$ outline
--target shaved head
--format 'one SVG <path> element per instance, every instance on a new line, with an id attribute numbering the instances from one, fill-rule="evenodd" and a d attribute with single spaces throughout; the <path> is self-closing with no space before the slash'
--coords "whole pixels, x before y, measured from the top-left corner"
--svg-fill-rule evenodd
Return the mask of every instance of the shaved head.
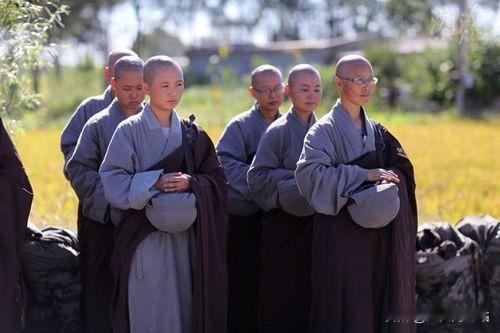
<path id="1" fill-rule="evenodd" d="M 291 86 L 295 83 L 300 75 L 300 74 L 305 73 L 316 75 L 321 80 L 321 76 L 318 70 L 311 65 L 309 64 L 300 64 L 295 66 L 289 71 L 288 76 L 287 85 Z"/>
<path id="2" fill-rule="evenodd" d="M 143 60 L 136 56 L 124 56 L 117 61 L 114 68 L 114 77 L 117 81 L 123 74 L 123 73 L 131 71 L 139 73 L 142 77 L 144 64 Z"/>
<path id="3" fill-rule="evenodd" d="M 365 66 L 370 69 L 373 74 L 373 69 L 369 61 L 365 58 L 361 56 L 357 55 L 346 55 L 339 60 L 336 65 L 336 70 L 335 75 L 341 77 L 348 77 L 353 69 L 359 66 Z"/>
<path id="4" fill-rule="evenodd" d="M 276 67 L 271 65 L 265 64 L 267 65 L 263 65 L 259 66 L 252 71 L 251 76 L 251 86 L 254 87 L 258 78 L 261 76 L 268 75 L 277 75 L 280 79 L 281 82 L 282 80 L 282 76 L 281 71 Z"/>
<path id="5" fill-rule="evenodd" d="M 107 63 L 107 67 L 109 68 L 110 76 L 111 77 L 115 76 L 114 75 L 114 68 L 117 61 L 121 58 L 127 56 L 133 56 L 137 57 L 137 55 L 134 51 L 127 49 L 114 49 L 108 54 Z"/>
<path id="6" fill-rule="evenodd" d="M 144 66 L 144 81 L 149 84 L 152 84 L 157 73 L 160 69 L 165 68 L 171 68 L 177 70 L 183 77 L 183 72 L 181 67 L 175 60 L 170 57 L 162 55 L 158 55 L 150 58 L 147 60 Z"/>

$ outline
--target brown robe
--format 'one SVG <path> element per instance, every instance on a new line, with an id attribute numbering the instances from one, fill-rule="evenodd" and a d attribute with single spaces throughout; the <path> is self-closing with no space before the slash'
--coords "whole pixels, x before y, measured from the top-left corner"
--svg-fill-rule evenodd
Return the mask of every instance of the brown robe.
<path id="1" fill-rule="evenodd" d="M 77 221 L 78 229 L 78 236 L 80 248 L 80 263 L 82 282 L 82 313 L 85 332 L 92 333 L 106 333 L 112 331 L 109 313 L 113 284 L 111 269 L 111 255 L 113 250 L 115 227 L 111 222 L 103 223 L 93 220 L 83 215 L 81 206 L 79 204 Z"/>
<path id="2" fill-rule="evenodd" d="M 412 164 L 398 141 L 381 125 L 376 122 L 375 126 L 377 150 L 364 154 L 350 163 L 369 169 L 381 167 L 395 171 L 401 180 L 398 186 L 401 205 L 397 216 L 388 226 L 378 229 L 368 229 L 358 226 L 351 218 L 345 206 L 337 216 L 315 214 L 313 225 L 313 245 L 311 259 L 311 282 L 312 290 L 311 313 L 311 332 L 358 332 L 362 333 L 379 332 L 414 332 L 416 327 L 412 322 L 415 317 L 415 275 L 414 254 L 417 224 L 417 211 L 415 195 L 415 184 Z M 409 321 L 404 324 L 398 321 Z"/>
<path id="3" fill-rule="evenodd" d="M 262 276 L 259 297 L 259 332 L 266 333 L 307 333 L 309 328 L 310 287 L 310 268 L 311 242 L 312 224 L 313 216 L 298 217 L 287 213 L 281 209 L 277 208 L 265 213 L 263 219 L 262 245 L 261 256 L 261 268 Z"/>
<path id="4" fill-rule="evenodd" d="M 198 215 L 194 225 L 196 237 L 196 257 L 194 271 L 194 308 L 193 325 L 195 333 L 224 333 L 227 329 L 227 276 L 226 259 L 227 215 L 227 184 L 222 166 L 215 152 L 212 142 L 206 133 L 190 122 L 182 120 L 184 144 L 162 161 L 150 168 L 150 170 L 163 169 L 168 172 L 186 169 L 191 176 L 190 185 L 196 197 Z M 113 331 L 119 333 L 125 333 L 130 331 L 128 315 L 128 281 L 131 262 L 135 249 L 146 236 L 157 229 L 150 224 L 145 215 L 144 211 L 130 209 L 125 214 L 119 226 L 112 257 L 112 267 L 114 282 L 114 286 L 112 302 L 112 321 Z M 192 146 L 186 143 L 192 141 Z"/>
<path id="5" fill-rule="evenodd" d="M 24 322 L 25 301 L 21 268 L 21 252 L 24 240 L 25 231 L 33 197 L 31 185 L 15 148 L 0 118 L 0 247 L 0 332 L 11 333 L 20 332 Z"/>

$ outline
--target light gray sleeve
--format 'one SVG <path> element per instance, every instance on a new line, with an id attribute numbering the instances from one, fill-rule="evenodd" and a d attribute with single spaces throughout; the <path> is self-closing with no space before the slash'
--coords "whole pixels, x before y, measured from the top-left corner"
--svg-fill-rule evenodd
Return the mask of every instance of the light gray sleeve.
<path id="1" fill-rule="evenodd" d="M 284 180 L 290 179 L 294 177 L 294 171 L 292 170 L 279 168 L 280 164 L 280 151 L 283 143 L 282 136 L 278 128 L 270 128 L 262 137 L 260 142 L 254 159 L 248 173 L 248 184 L 254 201 L 263 209 L 268 211 L 279 207 L 277 183 Z"/>
<path id="2" fill-rule="evenodd" d="M 98 171 L 100 166 L 98 129 L 95 123 L 87 123 L 84 127 L 72 156 L 66 165 L 65 170 L 69 177 L 70 182 L 80 201 L 84 215 L 96 221 L 106 223 L 106 213 L 109 205 L 105 198 L 103 188 Z"/>
<path id="3" fill-rule="evenodd" d="M 99 171 L 103 185 L 106 198 L 111 205 L 117 208 L 125 210 L 132 208 L 138 210 L 143 209 L 152 196 L 160 192 L 153 187 L 164 170 L 137 172 L 134 163 L 138 158 L 133 148 L 132 141 L 130 137 L 130 133 L 127 133 L 128 127 L 119 126 L 113 135 L 109 145 L 101 167 Z"/>
<path id="4" fill-rule="evenodd" d="M 240 200 L 244 200 L 251 201 L 252 199 L 247 182 L 247 173 L 250 166 L 247 162 L 246 150 L 242 130 L 237 122 L 231 122 L 226 128 L 219 141 L 217 148 L 217 152 L 224 167 L 225 174 L 227 178 L 230 187 L 229 196 L 229 201 L 233 198 Z"/>
<path id="5" fill-rule="evenodd" d="M 305 138 L 303 149 L 295 173 L 297 184 L 301 193 L 315 210 L 317 212 L 328 215 L 337 215 L 349 199 L 349 194 L 361 185 L 366 179 L 368 170 L 355 165 L 338 164 L 338 159 L 335 154 L 334 147 L 325 127 L 315 125 L 310 129 Z"/>

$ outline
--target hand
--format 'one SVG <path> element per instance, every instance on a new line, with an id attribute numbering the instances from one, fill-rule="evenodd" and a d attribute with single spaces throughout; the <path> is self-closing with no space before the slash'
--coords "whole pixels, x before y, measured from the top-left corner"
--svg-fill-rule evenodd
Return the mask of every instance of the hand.
<path id="1" fill-rule="evenodd" d="M 187 174 L 180 172 L 175 172 L 169 173 L 162 175 L 155 184 L 155 187 L 162 191 L 167 192 L 180 192 L 187 191 L 190 187 L 189 181 L 191 176 Z"/>
<path id="2" fill-rule="evenodd" d="M 399 179 L 397 175 L 394 171 L 390 170 L 387 170 L 379 168 L 380 169 L 372 169 L 368 170 L 367 181 L 371 182 L 386 181 L 386 182 L 399 183 Z"/>

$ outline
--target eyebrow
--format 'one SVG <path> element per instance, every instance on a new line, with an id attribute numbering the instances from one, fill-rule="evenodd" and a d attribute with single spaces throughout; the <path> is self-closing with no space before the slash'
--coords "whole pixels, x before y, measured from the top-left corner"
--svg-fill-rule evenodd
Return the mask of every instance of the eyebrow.
<path id="1" fill-rule="evenodd" d="M 301 83 L 300 86 L 303 87 L 311 87 L 310 85 L 305 83 Z M 317 84 L 312 87 L 321 87 L 321 84 Z"/>
<path id="2" fill-rule="evenodd" d="M 160 84 L 170 83 L 173 81 L 161 81 Z M 173 82 L 176 82 L 174 83 L 184 82 L 184 80 L 180 79 Z"/>

